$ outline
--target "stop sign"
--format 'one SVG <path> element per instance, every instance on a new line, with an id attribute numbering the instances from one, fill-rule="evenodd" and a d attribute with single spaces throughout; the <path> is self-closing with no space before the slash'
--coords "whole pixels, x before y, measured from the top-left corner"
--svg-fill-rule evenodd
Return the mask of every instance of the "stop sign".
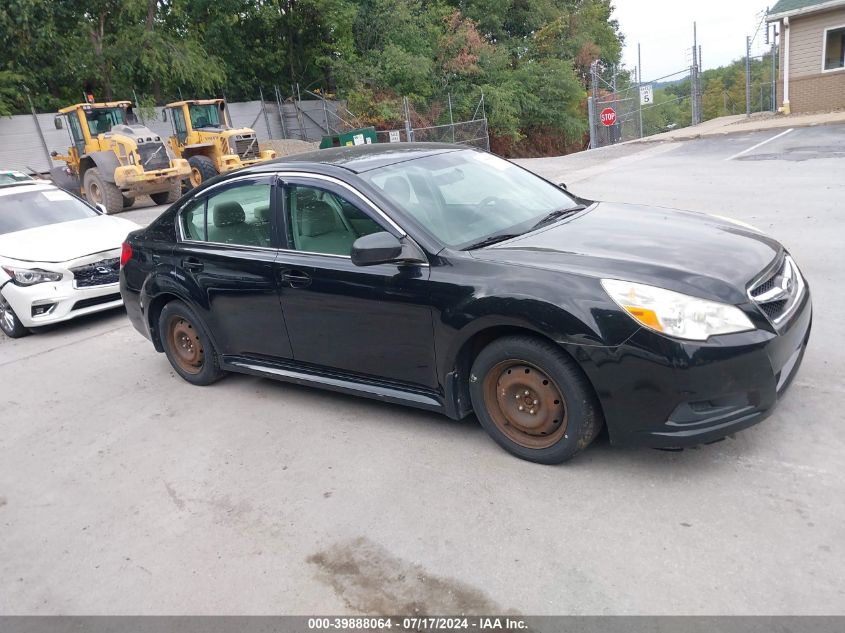
<path id="1" fill-rule="evenodd" d="M 617 117 L 615 110 L 611 107 L 608 107 L 601 111 L 600 116 L 601 121 L 604 126 L 611 126 L 616 123 Z"/>

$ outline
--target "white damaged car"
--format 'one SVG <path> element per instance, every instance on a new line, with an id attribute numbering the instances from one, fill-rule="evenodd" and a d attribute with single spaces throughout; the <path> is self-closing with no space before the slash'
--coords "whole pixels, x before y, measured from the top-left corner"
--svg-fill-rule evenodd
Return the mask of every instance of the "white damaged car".
<path id="1" fill-rule="evenodd" d="M 119 290 L 119 269 L 121 246 L 128 233 L 141 227 L 130 221 L 106 215 L 80 199 L 44 181 L 21 181 L 0 186 L 0 328 L 9 337 L 16 338 L 26 335 L 30 329 L 121 306 L 122 302 Z"/>

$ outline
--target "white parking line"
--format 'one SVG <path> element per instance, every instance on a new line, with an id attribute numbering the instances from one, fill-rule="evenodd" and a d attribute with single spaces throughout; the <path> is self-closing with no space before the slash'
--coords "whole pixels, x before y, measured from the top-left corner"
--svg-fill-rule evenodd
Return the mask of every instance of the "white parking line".
<path id="1" fill-rule="evenodd" d="M 787 130 L 778 134 L 777 135 L 759 143 L 736 154 L 724 160 L 729 161 L 752 151 L 794 131 L 794 127 Z"/>

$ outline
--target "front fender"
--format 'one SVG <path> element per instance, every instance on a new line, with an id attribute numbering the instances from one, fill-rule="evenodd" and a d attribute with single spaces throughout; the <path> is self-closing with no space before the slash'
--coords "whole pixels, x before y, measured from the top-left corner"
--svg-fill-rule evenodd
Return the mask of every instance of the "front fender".
<path id="1" fill-rule="evenodd" d="M 86 154 L 84 158 L 89 158 L 94 164 L 98 170 L 102 178 L 107 181 L 113 183 L 115 182 L 115 171 L 120 166 L 120 162 L 114 152 L 110 151 L 99 151 Z"/>

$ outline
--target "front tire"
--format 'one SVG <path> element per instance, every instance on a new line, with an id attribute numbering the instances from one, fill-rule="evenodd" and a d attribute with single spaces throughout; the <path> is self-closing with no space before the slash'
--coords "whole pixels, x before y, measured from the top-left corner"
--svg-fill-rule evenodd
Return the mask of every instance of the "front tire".
<path id="1" fill-rule="evenodd" d="M 224 376 L 225 372 L 220 368 L 218 354 L 204 325 L 194 311 L 181 301 L 171 301 L 165 305 L 159 316 L 158 331 L 165 353 L 173 368 L 181 377 L 192 384 L 203 386 L 212 384 Z"/>
<path id="2" fill-rule="evenodd" d="M 105 208 L 107 214 L 114 214 L 123 210 L 123 195 L 119 188 L 113 183 L 106 181 L 96 168 L 90 168 L 84 174 L 83 181 L 85 192 L 85 197 L 92 205 L 102 204 Z"/>
<path id="3" fill-rule="evenodd" d="M 197 155 L 189 158 L 188 161 L 191 168 L 191 173 L 187 181 L 187 190 L 191 190 L 206 181 L 218 175 L 219 173 L 214 164 L 213 160 L 206 156 L 202 155 Z"/>
<path id="4" fill-rule="evenodd" d="M 169 187 L 167 191 L 150 194 L 150 196 L 154 203 L 158 205 L 171 204 L 177 201 L 181 195 L 181 181 L 175 178 L 169 185 Z"/>
<path id="5" fill-rule="evenodd" d="M 470 378 L 470 394 L 474 410 L 481 424 L 492 438 L 510 453 L 525 460 L 546 464 L 557 464 L 567 461 L 589 445 L 598 434 L 603 424 L 600 408 L 590 384 L 574 361 L 553 343 L 529 336 L 514 336 L 499 339 L 491 343 L 480 352 L 472 366 Z"/>
<path id="6" fill-rule="evenodd" d="M 30 334 L 30 330 L 24 327 L 15 313 L 11 306 L 0 293 L 0 330 L 10 338 L 20 338 Z"/>

